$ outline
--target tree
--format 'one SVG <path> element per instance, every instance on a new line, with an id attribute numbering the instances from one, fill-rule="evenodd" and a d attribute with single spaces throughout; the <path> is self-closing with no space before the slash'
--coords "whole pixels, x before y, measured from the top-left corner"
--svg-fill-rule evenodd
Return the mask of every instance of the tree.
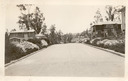
<path id="1" fill-rule="evenodd" d="M 44 25 L 43 25 L 41 33 L 45 35 L 46 34 L 47 26 L 44 22 Z"/>
<path id="2" fill-rule="evenodd" d="M 73 38 L 73 37 L 72 33 L 66 33 L 68 34 L 64 34 L 62 37 L 62 41 L 65 43 L 71 43 L 71 42 Z"/>
<path id="3" fill-rule="evenodd" d="M 60 29 L 57 33 L 56 31 L 57 38 L 57 42 L 60 43 L 62 40 L 62 36 L 63 34 L 61 30 Z"/>
<path id="4" fill-rule="evenodd" d="M 29 30 L 30 28 L 30 15 L 31 15 L 29 11 L 30 11 L 30 6 L 31 8 L 32 4 L 20 4 L 16 6 L 19 8 L 21 12 L 21 16 L 19 16 L 19 21 L 18 21 L 20 29 L 25 29 L 25 28 Z M 27 13 L 26 14 L 26 12 L 27 12 Z"/>
<path id="5" fill-rule="evenodd" d="M 99 9 L 96 11 L 96 15 L 94 16 L 95 20 L 95 22 L 93 22 L 93 23 L 97 22 L 96 23 L 104 21 L 103 20 L 103 19 Z"/>
<path id="6" fill-rule="evenodd" d="M 49 28 L 50 32 L 49 39 L 51 44 L 56 44 L 57 43 L 55 30 L 56 26 L 55 28 L 55 24 L 53 25 L 51 25 L 50 30 Z"/>
<path id="7" fill-rule="evenodd" d="M 39 8 L 37 7 L 36 6 L 35 12 L 32 17 L 31 19 L 31 23 L 32 29 L 34 29 L 38 35 L 38 33 L 40 33 L 42 27 L 43 21 L 46 19 L 43 17 L 43 13 L 41 13 Z"/>
<path id="8" fill-rule="evenodd" d="M 75 38 L 78 38 L 80 35 L 80 33 L 76 33 Z"/>
<path id="9" fill-rule="evenodd" d="M 114 16 L 116 12 L 116 8 L 110 5 L 108 5 L 104 8 L 106 8 L 106 12 L 108 16 L 109 17 L 105 16 L 105 17 L 107 21 L 113 21 L 114 20 Z"/>
<path id="10" fill-rule="evenodd" d="M 72 33 L 67 34 L 68 38 L 67 37 L 67 42 L 71 43 L 73 37 Z"/>
<path id="11" fill-rule="evenodd" d="M 85 33 L 84 34 L 86 38 L 90 38 L 91 40 L 91 33 L 89 31 L 91 30 L 87 29 L 81 33 Z"/>
<path id="12" fill-rule="evenodd" d="M 18 22 L 20 26 L 20 29 L 22 29 L 26 28 L 27 30 L 34 29 L 37 34 L 39 34 L 41 30 L 43 22 L 45 19 L 43 15 L 43 12 L 42 14 L 40 10 L 38 6 L 37 8 L 36 6 L 35 11 L 36 12 L 30 13 L 30 9 L 32 5 L 33 4 L 24 4 L 26 5 L 21 4 L 16 6 L 19 7 L 19 8 L 21 12 L 21 16 L 19 16 L 19 21 Z M 27 12 L 29 13 L 24 13 Z"/>
<path id="13" fill-rule="evenodd" d="M 55 27 L 56 29 L 55 25 L 56 24 L 52 25 L 51 26 L 50 31 L 52 34 L 55 33 Z"/>

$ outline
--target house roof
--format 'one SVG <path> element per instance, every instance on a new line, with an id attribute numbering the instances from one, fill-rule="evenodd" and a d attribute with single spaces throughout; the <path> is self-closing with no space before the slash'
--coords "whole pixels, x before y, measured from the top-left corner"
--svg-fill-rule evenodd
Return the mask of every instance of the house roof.
<path id="1" fill-rule="evenodd" d="M 114 24 L 121 24 L 121 22 L 115 22 L 110 21 L 106 22 L 100 22 L 92 25 L 92 26 L 97 25 L 101 25 Z"/>
<path id="2" fill-rule="evenodd" d="M 30 32 L 34 32 L 36 30 L 26 30 L 28 31 L 22 30 L 18 30 L 20 31 L 12 31 L 9 33 L 23 33 Z"/>

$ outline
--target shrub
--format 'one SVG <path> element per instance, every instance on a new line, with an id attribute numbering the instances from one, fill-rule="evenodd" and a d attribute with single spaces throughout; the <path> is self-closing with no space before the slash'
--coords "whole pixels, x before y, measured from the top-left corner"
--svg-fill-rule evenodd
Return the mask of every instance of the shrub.
<path id="1" fill-rule="evenodd" d="M 120 43 L 116 45 L 115 46 L 114 50 L 118 52 L 125 53 L 125 43 Z"/>
<path id="2" fill-rule="evenodd" d="M 90 42 L 91 44 L 96 45 L 97 45 L 97 42 L 102 40 L 102 38 L 94 38 L 96 39 L 92 39 Z"/>
<path id="3" fill-rule="evenodd" d="M 94 40 L 93 38 L 90 42 L 90 44 L 104 48 L 110 49 L 118 52 L 125 53 L 125 40 L 123 39 L 124 40 L 120 39 L 116 40 L 117 39 L 102 39 L 98 38 L 98 40 L 96 37 Z"/>
<path id="4" fill-rule="evenodd" d="M 42 38 L 41 42 L 43 47 L 49 46 L 48 45 L 48 43 L 44 40 Z"/>
<path id="5" fill-rule="evenodd" d="M 22 48 L 15 46 L 17 45 L 12 44 L 8 44 L 8 47 L 5 52 L 5 63 L 7 63 L 11 61 L 12 60 L 14 60 L 21 57 L 25 55 L 25 53 L 22 49 Z"/>
<path id="6" fill-rule="evenodd" d="M 26 50 L 28 51 L 25 53 L 29 54 L 33 52 L 39 50 L 37 48 L 31 49 L 33 48 L 29 49 L 27 48 Z"/>
<path id="7" fill-rule="evenodd" d="M 35 39 L 29 39 L 26 41 L 32 42 L 32 43 L 37 45 L 40 49 L 43 48 L 41 41 L 41 39 L 33 38 Z"/>
<path id="8" fill-rule="evenodd" d="M 25 42 L 22 42 L 18 44 L 16 44 L 16 46 L 22 48 L 23 51 L 26 52 L 27 52 L 27 49 L 39 49 L 39 47 L 37 45 L 27 41 L 23 41 Z"/>
<path id="9" fill-rule="evenodd" d="M 88 39 L 83 43 L 90 44 L 90 39 Z"/>
<path id="10" fill-rule="evenodd" d="M 102 44 L 102 47 L 110 49 L 118 52 L 125 53 L 125 43 L 121 40 L 107 40 L 103 41 L 105 40 L 101 41 L 105 43 Z"/>
<path id="11" fill-rule="evenodd" d="M 116 40 L 108 40 L 103 43 L 105 48 L 112 49 L 112 51 L 115 47 L 115 44 L 116 46 L 119 42 Z"/>
<path id="12" fill-rule="evenodd" d="M 35 44 L 41 44 L 41 43 L 40 39 L 35 38 L 33 39 L 28 39 L 27 41 L 31 42 Z"/>
<path id="13" fill-rule="evenodd" d="M 5 63 L 7 63 L 11 61 L 16 59 L 21 58 L 21 57 L 33 52 L 39 49 L 39 47 L 37 45 L 30 42 L 25 41 L 17 44 L 13 44 L 9 43 L 8 46 L 8 48 L 6 48 L 5 55 Z"/>

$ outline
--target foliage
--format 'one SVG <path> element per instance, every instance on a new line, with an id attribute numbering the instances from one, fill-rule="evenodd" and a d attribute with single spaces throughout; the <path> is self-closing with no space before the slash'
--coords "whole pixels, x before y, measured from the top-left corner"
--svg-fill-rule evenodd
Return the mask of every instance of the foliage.
<path id="1" fill-rule="evenodd" d="M 50 29 L 50 33 L 53 34 L 54 34 L 56 29 L 55 24 L 53 25 L 51 25 Z"/>
<path id="2" fill-rule="evenodd" d="M 102 22 L 103 20 L 102 16 L 99 9 L 96 11 L 95 17 L 94 15 L 95 21 L 93 22 L 99 23 L 97 22 Z"/>
<path id="3" fill-rule="evenodd" d="M 42 34 L 45 35 L 47 31 L 46 32 L 47 28 L 47 26 L 44 22 L 44 24 L 41 31 Z"/>
<path id="4" fill-rule="evenodd" d="M 90 34 L 88 29 L 87 28 L 85 32 L 84 30 L 81 34 L 81 36 L 84 31 L 84 33 L 83 37 L 84 36 L 87 38 L 91 38 L 91 34 Z"/>
<path id="5" fill-rule="evenodd" d="M 121 39 L 119 40 L 112 39 L 108 39 L 100 38 L 102 39 L 96 38 L 94 40 L 93 38 L 90 42 L 90 43 L 87 42 L 85 43 L 93 45 L 98 46 L 104 48 L 105 48 L 119 52 L 124 53 L 125 53 L 125 41 Z"/>
<path id="6" fill-rule="evenodd" d="M 62 36 L 63 34 L 61 30 L 57 31 L 59 32 L 56 32 L 57 37 L 56 41 L 57 39 L 57 43 L 61 43 L 62 41 Z"/>
<path id="7" fill-rule="evenodd" d="M 10 43 L 9 42 L 8 46 L 5 51 L 5 63 L 7 63 L 13 60 L 17 60 L 15 59 L 21 58 L 21 57 L 33 52 L 38 50 L 39 48 L 39 47 L 29 42 L 22 42 L 24 43 L 15 44 L 17 45 Z"/>
<path id="8" fill-rule="evenodd" d="M 5 34 L 5 63 L 9 63 L 10 61 L 15 60 L 22 57 L 23 56 L 24 56 L 35 51 L 39 49 L 40 48 L 36 45 L 32 43 L 26 41 L 18 44 L 13 44 L 9 42 L 9 37 L 7 31 Z"/>
<path id="9" fill-rule="evenodd" d="M 19 21 L 18 22 L 20 26 L 21 29 L 23 29 L 23 27 L 27 29 L 27 30 L 32 29 L 34 29 L 37 34 L 40 33 L 43 22 L 45 19 L 43 15 L 43 12 L 42 14 L 40 10 L 38 6 L 37 8 L 36 6 L 35 11 L 36 12 L 30 13 L 30 8 L 34 5 L 30 4 L 19 4 L 21 5 L 17 5 L 17 8 L 18 6 L 21 11 L 21 14 L 23 15 L 19 16 Z M 28 13 L 23 13 L 23 11 L 28 11 Z"/>
<path id="10" fill-rule="evenodd" d="M 114 6 L 108 5 L 105 7 L 106 9 L 107 16 L 105 16 L 106 20 L 109 21 L 116 21 L 116 20 L 120 21 L 119 12 L 117 11 L 117 7 L 119 6 Z M 117 14 L 117 18 L 116 16 Z"/>
<path id="11" fill-rule="evenodd" d="M 43 48 L 41 41 L 41 39 L 33 38 L 35 39 L 28 39 L 27 41 L 31 42 L 32 43 L 37 45 L 40 49 Z"/>
<path id="12" fill-rule="evenodd" d="M 101 38 L 95 38 L 91 40 L 90 39 L 90 43 L 94 45 L 97 45 L 97 42 L 103 39 Z"/>
<path id="13" fill-rule="evenodd" d="M 120 43 L 116 45 L 115 44 L 114 50 L 118 52 L 125 53 L 125 43 Z"/>
<path id="14" fill-rule="evenodd" d="M 46 41 L 42 39 L 41 42 L 41 43 L 43 47 L 47 47 L 48 45 L 47 41 Z"/>
<path id="15" fill-rule="evenodd" d="M 16 46 L 22 48 L 23 51 L 26 52 L 28 51 L 25 49 L 35 49 L 33 48 L 38 49 L 40 48 L 37 46 L 37 45 L 27 41 L 23 41 L 23 42 L 16 44 Z"/>
<path id="16" fill-rule="evenodd" d="M 18 47 L 16 47 L 16 45 L 9 43 L 7 48 L 5 50 L 5 63 L 7 63 L 11 61 L 12 60 L 18 59 L 19 58 L 25 55 L 26 55 L 24 51 L 23 52 L 22 48 Z"/>
<path id="17" fill-rule="evenodd" d="M 82 32 L 81 31 L 80 36 L 89 37 L 88 34 L 88 30 Z"/>
<path id="18" fill-rule="evenodd" d="M 66 33 L 68 34 L 64 34 L 62 37 L 62 41 L 65 43 L 71 43 L 71 42 L 73 38 L 73 37 L 72 33 Z"/>
<path id="19" fill-rule="evenodd" d="M 56 30 L 55 23 L 53 26 L 52 24 L 49 30 L 50 30 L 50 33 L 48 37 L 50 44 L 57 44 L 61 43 L 62 40 L 62 36 L 63 34 L 61 30 L 57 31 Z"/>
<path id="20" fill-rule="evenodd" d="M 49 28 L 50 32 L 49 36 L 50 44 L 57 44 L 56 37 L 56 33 L 55 32 L 56 28 L 55 25 L 51 25 L 50 30 Z"/>

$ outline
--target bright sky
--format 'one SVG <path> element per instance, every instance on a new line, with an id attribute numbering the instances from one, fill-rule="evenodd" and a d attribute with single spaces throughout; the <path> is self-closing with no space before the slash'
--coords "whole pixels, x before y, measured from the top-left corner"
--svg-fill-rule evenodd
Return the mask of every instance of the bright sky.
<path id="1" fill-rule="evenodd" d="M 103 9 L 105 7 L 101 6 L 103 7 L 97 6 L 87 6 L 81 5 L 83 6 L 79 5 L 49 5 L 41 6 L 40 4 L 41 11 L 45 12 L 44 13 L 45 18 L 46 16 L 46 21 L 45 21 L 48 26 L 48 27 L 52 24 L 56 24 L 56 27 L 59 31 L 59 29 L 63 31 L 65 33 L 70 32 L 74 33 L 81 32 L 85 30 L 90 27 L 90 21 L 91 23 L 94 19 L 93 18 L 95 14 L 96 11 L 99 7 Z"/>
<path id="2" fill-rule="evenodd" d="M 55 24 L 57 30 L 61 30 L 64 33 L 70 33 L 68 32 L 75 33 L 81 32 L 83 31 L 90 27 L 90 23 L 94 20 L 93 16 L 94 18 L 95 13 L 98 9 L 99 8 L 104 18 L 105 14 L 105 4 L 104 6 L 96 5 L 87 5 L 71 4 L 56 4 L 58 5 L 54 4 L 40 4 L 42 5 L 37 5 L 40 9 L 43 14 L 44 12 L 45 20 L 46 18 L 45 22 L 49 29 L 52 24 Z M 14 28 L 17 29 L 19 29 L 18 24 L 16 23 L 18 20 L 18 16 L 20 15 L 20 11 L 16 6 L 16 4 L 10 4 L 6 6 L 6 27 L 9 31 Z"/>

